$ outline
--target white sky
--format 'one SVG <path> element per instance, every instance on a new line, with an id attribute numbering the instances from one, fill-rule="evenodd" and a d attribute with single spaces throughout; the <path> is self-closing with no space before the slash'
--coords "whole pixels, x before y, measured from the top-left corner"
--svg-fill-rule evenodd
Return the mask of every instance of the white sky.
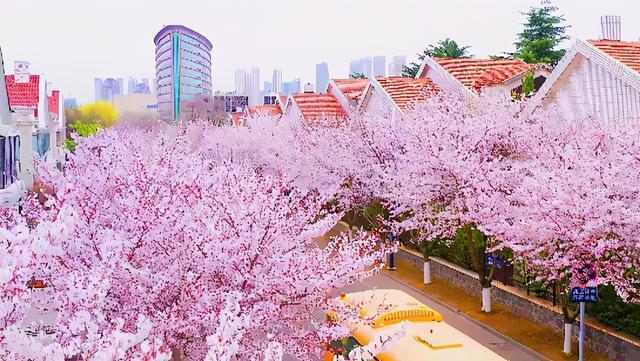
<path id="1" fill-rule="evenodd" d="M 93 100 L 93 77 L 154 77 L 154 49 L 153 38 L 163 25 L 180 24 L 190 27 L 208 37 L 213 44 L 213 90 L 234 90 L 234 70 L 255 65 L 261 67 L 261 81 L 270 80 L 274 67 L 283 68 L 283 82 L 299 76 L 304 81 L 315 82 L 315 63 L 328 61 L 331 78 L 347 77 L 349 61 L 363 56 L 386 55 L 388 63 L 392 55 L 407 55 L 413 61 L 416 52 L 446 36 L 471 47 L 471 54 L 485 56 L 512 50 L 516 32 L 520 31 L 523 17 L 519 14 L 531 5 L 540 5 L 540 0 L 238 0 L 229 1 L 203 0 L 1 0 L 0 5 L 0 40 L 7 72 L 12 72 L 14 59 L 31 61 L 32 71 L 44 73 L 67 96 L 76 97 L 81 102 Z M 623 40 L 637 40 L 640 36 L 640 0 L 554 0 L 570 26 L 569 36 L 583 38 L 600 37 L 599 15 L 622 15 Z"/>

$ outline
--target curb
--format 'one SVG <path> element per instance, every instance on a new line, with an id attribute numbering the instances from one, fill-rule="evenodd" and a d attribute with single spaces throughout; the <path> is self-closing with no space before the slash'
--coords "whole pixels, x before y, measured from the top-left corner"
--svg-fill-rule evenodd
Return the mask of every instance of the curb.
<path id="1" fill-rule="evenodd" d="M 421 294 L 432 301 L 466 319 L 498 337 L 502 338 L 520 348 L 527 353 L 540 360 L 553 361 L 553 360 L 541 354 L 536 351 L 504 334 L 469 316 L 457 309 L 427 294 L 423 291 L 400 279 L 385 272 L 378 273 L 392 279 Z"/>

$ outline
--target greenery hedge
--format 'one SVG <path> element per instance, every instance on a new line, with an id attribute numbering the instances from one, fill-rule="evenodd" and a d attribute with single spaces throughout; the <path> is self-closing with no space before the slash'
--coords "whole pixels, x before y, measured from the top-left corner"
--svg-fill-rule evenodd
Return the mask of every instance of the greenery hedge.
<path id="1" fill-rule="evenodd" d="M 603 324 L 611 327 L 616 330 L 628 333 L 636 337 L 640 337 L 640 304 L 626 303 L 618 296 L 612 286 L 599 286 L 599 302 L 587 303 L 585 312 L 592 318 Z"/>

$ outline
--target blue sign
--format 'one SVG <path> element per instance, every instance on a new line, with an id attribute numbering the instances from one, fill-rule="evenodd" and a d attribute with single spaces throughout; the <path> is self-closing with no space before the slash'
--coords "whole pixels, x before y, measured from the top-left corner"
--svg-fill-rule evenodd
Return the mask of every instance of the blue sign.
<path id="1" fill-rule="evenodd" d="M 570 300 L 573 302 L 594 302 L 598 301 L 598 289 L 595 287 L 588 287 L 584 288 L 580 287 L 572 287 L 570 295 Z"/>
<path id="2" fill-rule="evenodd" d="M 486 264 L 490 266 L 494 264 L 494 256 L 491 254 L 486 254 Z"/>
<path id="3" fill-rule="evenodd" d="M 504 257 L 500 256 L 497 259 L 497 264 L 498 268 L 504 267 L 506 263 Z"/>

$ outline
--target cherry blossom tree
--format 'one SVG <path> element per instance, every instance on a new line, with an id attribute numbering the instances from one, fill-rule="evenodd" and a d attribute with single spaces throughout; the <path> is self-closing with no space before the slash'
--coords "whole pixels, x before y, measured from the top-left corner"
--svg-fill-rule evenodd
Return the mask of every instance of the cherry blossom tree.
<path id="1" fill-rule="evenodd" d="M 7 316 L 0 349 L 27 358 L 32 349 L 12 348 L 18 338 L 19 323 L 30 303 L 27 281 L 34 276 L 45 281 L 59 307 L 56 337 L 44 352 L 48 355 L 80 355 L 85 359 L 123 355 L 133 359 L 165 354 L 166 349 L 181 350 L 191 359 L 227 360 L 232 357 L 253 359 L 289 353 L 305 359 L 321 350 L 323 344 L 344 330 L 329 328 L 314 318 L 314 312 L 326 307 L 330 291 L 377 272 L 385 251 L 374 236 L 363 234 L 339 236 L 321 250 L 312 239 L 327 232 L 343 214 L 325 207 L 335 195 L 305 183 L 294 183 L 287 170 L 271 171 L 257 166 L 258 155 L 234 157 L 230 147 L 205 141 L 198 127 L 182 129 L 155 124 L 146 127 L 122 124 L 80 141 L 63 174 L 43 169 L 40 176 L 55 192 L 29 223 L 21 216 L 17 225 L 0 231 L 11 252 L 32 256 L 13 267 L 20 270 L 19 277 L 8 278 L 2 288 Z M 232 130 L 219 127 L 219 136 Z"/>
<path id="2" fill-rule="evenodd" d="M 511 193 L 495 200 L 493 207 L 499 210 L 492 215 L 485 214 L 486 230 L 504 241 L 504 246 L 513 250 L 516 257 L 525 260 L 529 268 L 541 279 L 554 281 L 563 311 L 565 324 L 564 353 L 571 353 L 571 328 L 578 314 L 569 302 L 569 293 L 572 279 L 584 265 L 591 264 L 597 271 L 600 284 L 612 284 L 623 299 L 639 302 L 637 285 L 640 281 L 640 249 L 637 238 L 640 225 L 638 221 L 639 201 L 635 180 L 638 176 L 638 138 L 640 130 L 637 125 L 608 127 L 594 120 L 586 119 L 581 121 L 547 122 L 532 124 L 527 128 L 527 136 L 522 142 L 526 148 L 526 156 L 522 156 L 514 166 L 520 168 L 521 179 Z"/>

